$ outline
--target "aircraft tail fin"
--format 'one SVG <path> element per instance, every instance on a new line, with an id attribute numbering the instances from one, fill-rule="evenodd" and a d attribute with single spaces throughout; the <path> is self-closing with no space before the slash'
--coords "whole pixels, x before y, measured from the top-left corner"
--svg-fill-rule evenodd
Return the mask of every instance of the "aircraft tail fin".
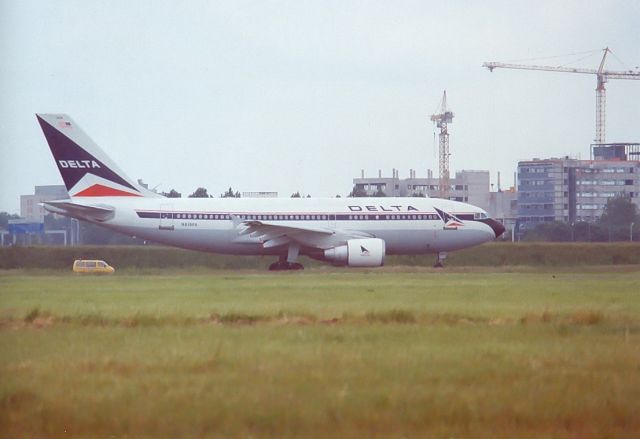
<path id="1" fill-rule="evenodd" d="M 70 197 L 118 197 L 122 196 L 143 197 L 155 197 L 159 196 L 129 178 L 104 152 L 101 148 L 92 141 L 70 117 L 64 114 L 36 114 L 38 121 L 42 129 Z"/>

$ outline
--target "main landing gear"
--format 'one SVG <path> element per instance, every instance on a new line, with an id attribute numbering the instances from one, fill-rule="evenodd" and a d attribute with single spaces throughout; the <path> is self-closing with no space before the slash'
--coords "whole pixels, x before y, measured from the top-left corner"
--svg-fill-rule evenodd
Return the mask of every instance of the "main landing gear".
<path id="1" fill-rule="evenodd" d="M 304 268 L 302 264 L 298 263 L 291 263 L 285 260 L 284 261 L 280 260 L 278 260 L 270 265 L 269 268 L 270 271 L 293 270 L 303 270 Z"/>
<path id="2" fill-rule="evenodd" d="M 288 248 L 287 255 L 281 255 L 278 261 L 272 263 L 269 267 L 269 271 L 292 270 L 303 270 L 304 268 L 302 264 L 295 262 L 299 254 L 299 245 L 291 244 Z"/>
<path id="3" fill-rule="evenodd" d="M 445 252 L 438 252 L 436 256 L 436 261 L 433 267 L 436 268 L 444 268 L 444 267 L 443 263 L 447 256 L 447 253 Z"/>

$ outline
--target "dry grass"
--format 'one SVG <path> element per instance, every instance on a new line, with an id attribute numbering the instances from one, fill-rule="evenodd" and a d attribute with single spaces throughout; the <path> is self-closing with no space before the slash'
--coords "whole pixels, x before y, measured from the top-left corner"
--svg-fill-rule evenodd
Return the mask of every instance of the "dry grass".
<path id="1" fill-rule="evenodd" d="M 281 311 L 274 314 L 221 313 L 213 312 L 208 317 L 158 316 L 138 314 L 116 318 L 95 314 L 87 315 L 59 316 L 34 308 L 22 318 L 6 317 L 0 321 L 0 328 L 9 327 L 14 329 L 25 328 L 46 328 L 57 325 L 139 328 L 144 327 L 220 325 L 236 326 L 275 325 L 322 325 L 331 324 L 335 325 L 382 324 L 392 325 L 399 324 L 432 325 L 480 325 L 497 326 L 545 324 L 597 325 L 608 320 L 602 311 L 577 310 L 569 314 L 553 314 L 546 310 L 540 313 L 528 313 L 519 318 L 493 318 L 447 313 L 416 313 L 410 310 L 394 309 L 387 311 L 368 312 L 361 314 L 344 313 L 340 316 L 324 319 L 309 313 L 298 314 Z"/>

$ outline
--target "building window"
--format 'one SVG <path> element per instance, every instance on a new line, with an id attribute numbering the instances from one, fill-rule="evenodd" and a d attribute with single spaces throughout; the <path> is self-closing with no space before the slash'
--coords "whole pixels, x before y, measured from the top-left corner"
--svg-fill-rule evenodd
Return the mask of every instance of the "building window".
<path id="1" fill-rule="evenodd" d="M 587 210 L 597 210 L 599 207 L 599 205 L 595 204 L 578 204 L 577 207 L 578 209 Z"/>

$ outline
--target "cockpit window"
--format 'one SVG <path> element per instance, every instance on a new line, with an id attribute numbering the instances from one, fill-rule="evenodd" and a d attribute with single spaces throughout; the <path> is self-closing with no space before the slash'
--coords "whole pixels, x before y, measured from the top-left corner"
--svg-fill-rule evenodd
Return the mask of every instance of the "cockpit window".
<path id="1" fill-rule="evenodd" d="M 484 212 L 477 212 L 475 213 L 474 214 L 474 219 L 478 220 L 480 219 L 484 219 L 488 218 L 488 215 Z"/>

